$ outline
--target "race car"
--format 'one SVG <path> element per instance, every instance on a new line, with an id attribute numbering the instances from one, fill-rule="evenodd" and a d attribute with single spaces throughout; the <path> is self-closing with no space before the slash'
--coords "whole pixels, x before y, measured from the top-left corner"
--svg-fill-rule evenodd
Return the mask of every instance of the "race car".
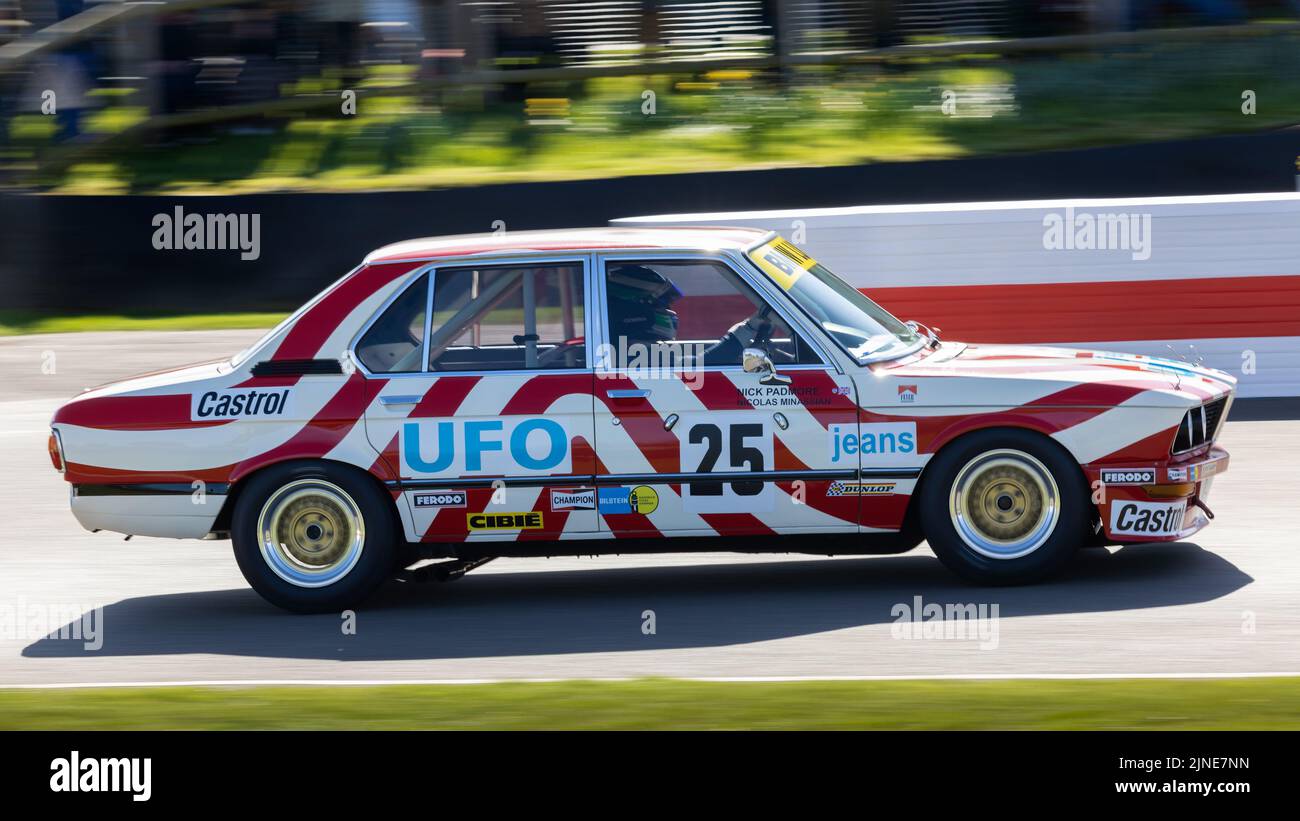
<path id="1" fill-rule="evenodd" d="M 88 390 L 55 412 L 49 443 L 51 460 L 70 484 L 72 513 L 86 529 L 172 538 L 230 538 L 245 579 L 268 601 L 292 611 L 317 612 L 353 607 L 388 579 L 422 574 L 449 580 L 494 557 L 712 550 L 830 554 L 898 553 L 926 541 L 947 567 L 977 584 L 1019 584 L 1047 578 L 1084 545 L 1182 540 L 1208 523 L 1207 494 L 1229 457 L 1216 443 L 1234 397 L 1234 378 L 1193 364 L 1124 354 L 947 341 L 922 323 L 901 321 L 777 234 L 746 228 L 607 228 L 413 240 L 382 248 L 232 359 L 154 373 Z"/>

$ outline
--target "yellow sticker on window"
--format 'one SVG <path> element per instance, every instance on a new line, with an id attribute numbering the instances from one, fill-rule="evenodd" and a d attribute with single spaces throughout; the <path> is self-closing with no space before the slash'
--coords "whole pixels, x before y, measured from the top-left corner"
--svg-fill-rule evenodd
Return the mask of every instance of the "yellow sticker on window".
<path id="1" fill-rule="evenodd" d="M 783 290 L 789 290 L 809 268 L 817 263 L 813 259 L 782 238 L 779 237 L 749 253 L 751 258 Z"/>

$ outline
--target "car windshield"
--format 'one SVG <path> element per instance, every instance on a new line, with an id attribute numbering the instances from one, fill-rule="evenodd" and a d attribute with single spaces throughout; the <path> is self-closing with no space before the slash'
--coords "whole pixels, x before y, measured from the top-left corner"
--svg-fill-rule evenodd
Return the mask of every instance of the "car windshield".
<path id="1" fill-rule="evenodd" d="M 918 333 L 784 239 L 777 237 L 750 252 L 750 257 L 792 300 L 850 354 L 861 361 L 874 361 L 893 358 L 915 351 L 925 341 Z"/>

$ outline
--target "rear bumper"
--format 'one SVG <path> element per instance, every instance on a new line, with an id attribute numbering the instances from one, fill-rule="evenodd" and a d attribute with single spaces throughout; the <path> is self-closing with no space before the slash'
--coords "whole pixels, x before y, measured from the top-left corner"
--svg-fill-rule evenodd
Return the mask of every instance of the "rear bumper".
<path id="1" fill-rule="evenodd" d="M 71 510 L 75 518 L 86 530 L 105 530 L 124 534 L 172 538 L 203 538 L 210 532 L 224 504 L 225 496 L 184 492 L 150 493 L 148 488 L 142 488 L 139 492 L 129 491 L 113 492 L 100 486 L 72 486 L 70 493 Z"/>
<path id="2" fill-rule="evenodd" d="M 1214 478 L 1228 469 L 1229 453 L 1214 445 L 1209 451 L 1196 458 L 1183 461 L 1148 465 L 1088 466 L 1085 471 L 1089 478 L 1107 541 L 1113 543 L 1171 542 L 1186 539 L 1205 527 L 1211 519 L 1206 512 L 1208 498 Z"/>

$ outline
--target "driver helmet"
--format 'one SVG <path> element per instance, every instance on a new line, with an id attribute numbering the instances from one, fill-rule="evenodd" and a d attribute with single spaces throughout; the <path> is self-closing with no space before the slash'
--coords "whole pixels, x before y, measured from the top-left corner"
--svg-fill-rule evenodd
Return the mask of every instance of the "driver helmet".
<path id="1" fill-rule="evenodd" d="M 607 281 L 607 292 L 611 339 L 626 337 L 630 342 L 653 343 L 676 340 L 678 328 L 678 316 L 669 306 L 683 294 L 671 281 L 651 268 L 641 265 L 621 265 L 610 269 Z"/>

